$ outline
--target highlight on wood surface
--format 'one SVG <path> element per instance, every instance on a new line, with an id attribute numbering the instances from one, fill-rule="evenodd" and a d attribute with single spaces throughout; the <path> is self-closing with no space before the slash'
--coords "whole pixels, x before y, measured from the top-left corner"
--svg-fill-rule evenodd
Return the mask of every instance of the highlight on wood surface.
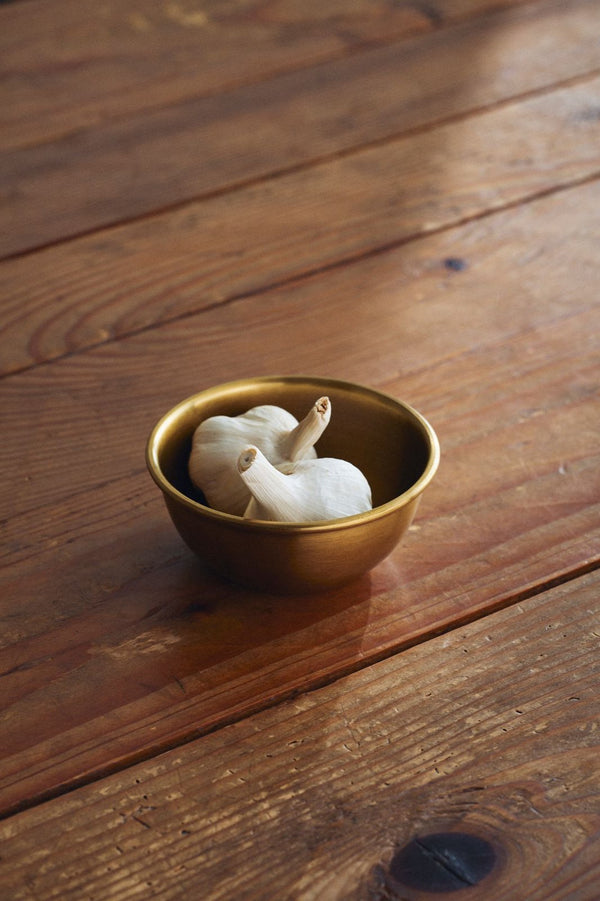
<path id="1" fill-rule="evenodd" d="M 11 421 L 11 442 L 0 447 L 3 466 L 28 475 L 0 488 L 12 513 L 3 527 L 11 564 L 0 573 L 3 602 L 14 606 L 4 632 L 5 698 L 11 704 L 5 740 L 14 751 L 0 764 L 0 796 L 5 810 L 20 802 L 19 774 L 31 799 L 107 766 L 169 745 L 309 684 L 333 677 L 356 663 L 400 648 L 463 617 L 477 615 L 591 564 L 597 537 L 595 446 L 588 427 L 595 420 L 597 353 L 594 228 L 577 229 L 582 209 L 591 224 L 599 210 L 596 185 L 585 185 L 488 218 L 399 250 L 256 298 L 233 309 L 215 311 L 150 332 L 5 380 L 1 400 L 4 421 Z M 305 370 L 317 358 L 363 382 L 381 382 L 388 394 L 407 396 L 432 419 L 446 452 L 444 464 L 401 554 L 348 595 L 334 591 L 324 603 L 309 602 L 294 610 L 242 592 L 229 593 L 187 557 L 144 470 L 141 451 L 153 422 L 149 406 L 160 412 L 189 392 L 190 374 L 210 384 L 230 374 L 230 356 L 281 371 L 287 356 L 275 339 L 289 318 L 294 324 L 298 367 Z M 352 337 L 332 345 L 314 338 L 314 309 L 331 334 L 349 302 L 354 303 L 353 326 L 373 350 L 366 356 Z M 443 262 L 462 248 L 471 266 L 449 273 Z M 167 382 L 155 365 L 157 354 L 178 360 Z M 62 429 L 68 421 L 77 432 L 78 440 L 65 447 Z M 44 432 L 44 446 L 30 443 L 34 427 Z M 98 383 L 112 408 L 98 407 Z M 399 295 L 411 314 L 399 317 Z M 575 347 L 578 361 L 565 377 Z M 577 242 L 565 242 L 564 235 L 578 233 Z M 53 722 L 44 715 L 50 704 L 55 712 Z M 548 523 L 549 497 L 555 521 Z M 369 296 L 368 309 L 356 301 Z M 573 283 L 573 265 L 582 279 Z M 400 365 L 397 378 L 384 381 Z M 156 665 L 148 672 L 149 653 Z"/>

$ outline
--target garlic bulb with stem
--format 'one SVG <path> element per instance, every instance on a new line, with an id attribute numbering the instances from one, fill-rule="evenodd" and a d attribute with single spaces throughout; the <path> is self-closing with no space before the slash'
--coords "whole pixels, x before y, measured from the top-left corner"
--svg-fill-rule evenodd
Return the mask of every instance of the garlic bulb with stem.
<path id="1" fill-rule="evenodd" d="M 239 455 L 238 470 L 252 497 L 244 513 L 244 518 L 272 521 L 291 522 L 300 522 L 330 520 L 362 513 L 372 508 L 371 490 L 368 481 L 359 469 L 347 461 L 334 458 L 307 459 L 274 467 L 256 446 L 249 446 Z"/>
<path id="2" fill-rule="evenodd" d="M 242 517 L 251 497 L 248 489 L 238 472 L 237 463 L 241 449 L 250 444 L 258 446 L 268 460 L 275 465 L 317 456 L 314 447 L 330 420 L 331 405 L 328 397 L 320 397 L 301 422 L 283 408 L 273 405 L 257 406 L 238 416 L 217 415 L 204 420 L 194 432 L 188 470 L 193 484 L 202 491 L 208 504 L 215 509 Z"/>

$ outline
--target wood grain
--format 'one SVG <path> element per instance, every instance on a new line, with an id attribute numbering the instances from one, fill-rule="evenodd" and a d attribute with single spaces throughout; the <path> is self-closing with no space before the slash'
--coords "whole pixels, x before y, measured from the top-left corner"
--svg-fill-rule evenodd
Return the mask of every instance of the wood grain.
<path id="1" fill-rule="evenodd" d="M 352 3 L 282 0 L 276 4 L 248 0 L 225 4 L 219 0 L 205 0 L 199 10 L 192 3 L 139 0 L 134 4 L 103 3 L 102 7 L 90 1 L 60 3 L 60 11 L 39 0 L 29 0 L 29 6 L 16 4 L 0 9 L 0 123 L 5 147 L 16 147 L 48 140 L 119 117 L 218 92 L 353 53 L 464 17 L 476 15 L 498 6 L 490 0 L 438 0 L 430 5 L 359 0 Z M 508 0 L 503 6 L 516 5 L 524 0 Z"/>
<path id="2" fill-rule="evenodd" d="M 217 95 L 185 100 L 170 107 L 140 112 L 68 134 L 41 145 L 32 145 L 0 153 L 0 177 L 6 184 L 6 200 L 0 211 L 3 256 L 21 252 L 235 186 L 377 141 L 528 92 L 547 88 L 561 81 L 585 75 L 600 65 L 596 36 L 600 14 L 597 4 L 588 0 L 548 1 L 480 17 L 433 33 L 268 79 Z"/>
<path id="3" fill-rule="evenodd" d="M 30 0 L 29 5 L 17 4 L 0 9 L 2 62 L 2 84 L 0 125 L 9 148 L 41 143 L 122 117 L 222 91 L 327 60 L 359 48 L 364 44 L 428 27 L 428 19 L 417 8 L 383 3 L 329 4 L 327 9 L 311 0 L 301 5 L 294 3 L 239 2 L 226 4 L 209 0 L 199 8 L 190 3 L 137 0 L 134 5 L 61 2 L 59 11 L 38 0 Z"/>
<path id="4" fill-rule="evenodd" d="M 492 842 L 498 864 L 484 881 L 452 897 L 488 901 L 592 901 L 597 897 L 598 865 L 599 738 L 598 577 L 596 573 L 423 644 L 322 689 L 278 706 L 112 777 L 7 820 L 1 827 L 0 889 L 12 901 L 34 897 L 125 899 L 151 893 L 164 899 L 187 897 L 258 899 L 349 901 L 390 898 L 414 901 L 431 895 L 389 883 L 389 863 L 395 851 L 416 835 L 448 830 L 472 833 Z"/>
<path id="5" fill-rule="evenodd" d="M 0 482 L 0 507 L 8 518 L 64 500 L 67 486 L 73 495 L 142 470 L 145 438 L 160 415 L 183 397 L 219 382 L 251 375 L 311 371 L 377 385 L 405 379 L 411 373 L 466 354 L 483 352 L 523 334 L 535 346 L 535 329 L 587 312 L 592 322 L 597 312 L 596 280 L 599 182 L 595 182 L 345 266 L 161 327 L 4 380 L 0 410 L 3 421 L 11 422 L 10 441 L 0 446 L 0 466 L 16 475 L 11 482 Z M 462 257 L 466 269 L 457 273 L 446 267 L 445 259 Z M 352 328 L 343 321 L 350 304 L 353 310 Z M 596 340 L 592 331 L 581 347 Z M 319 329 L 315 329 L 315 311 L 319 316 Z"/>
<path id="6" fill-rule="evenodd" d="M 199 10 L 192 3 L 139 0 L 125 7 L 111 0 L 99 6 L 89 0 L 48 5 L 40 0 L 28 0 L 29 5 L 15 4 L 0 7 L 0 129 L 5 149 L 40 143 L 120 117 L 222 91 L 346 55 L 471 16 L 520 4 L 525 0 L 441 0 L 428 4 L 357 0 L 352 3 L 282 0 L 275 4 L 259 0 L 240 0 L 226 4 L 219 0 L 205 0 Z"/>
<path id="7" fill-rule="evenodd" d="M 2 462 L 14 476 L 6 496 L 6 566 L 2 572 L 3 648 L 0 664 L 8 705 L 0 721 L 3 754 L 0 764 L 2 810 L 31 801 L 242 716 L 289 693 L 310 688 L 370 660 L 596 564 L 600 545 L 597 460 L 598 350 L 595 220 L 600 186 L 586 186 L 496 215 L 360 263 L 179 323 L 4 380 L 2 416 L 15 425 Z M 291 353 L 273 337 L 285 335 L 284 319 L 294 339 L 295 369 L 347 377 L 379 386 L 410 401 L 431 418 L 443 445 L 443 465 L 407 541 L 374 574 L 348 589 L 298 603 L 246 593 L 218 582 L 191 560 L 169 523 L 160 498 L 142 467 L 142 446 L 153 419 L 183 395 L 226 377 L 279 370 Z M 357 336 L 335 328 L 350 303 Z M 443 261 L 460 253 L 467 266 L 458 272 L 447 269 Z M 162 358 L 169 378 L 155 364 Z"/>
<path id="8" fill-rule="evenodd" d="M 517 102 L 429 131 L 408 136 L 348 156 L 147 219 L 37 252 L 34 266 L 29 255 L 0 263 L 0 286 L 4 315 L 0 327 L 0 372 L 10 372 L 138 331 L 252 292 L 431 232 L 592 176 L 600 172 L 600 120 L 592 114 L 600 97 L 599 78 Z"/>
<path id="9" fill-rule="evenodd" d="M 489 843 L 495 865 L 485 877 L 443 865 L 464 901 L 597 901 L 600 879 L 598 734 L 600 537 L 598 236 L 600 232 L 600 8 L 596 0 L 305 0 L 28 1 L 0 5 L 0 422 L 0 843 L 1 901 L 126 901 L 137 898 L 279 901 L 425 901 L 432 893 L 406 883 L 397 852 L 412 841 L 433 849 L 432 833 L 470 834 Z M 352 585 L 317 596 L 294 598 L 245 591 L 216 578 L 184 547 L 144 466 L 145 439 L 157 418 L 182 397 L 223 380 L 272 373 L 315 373 L 369 384 L 410 402 L 429 418 L 441 439 L 442 463 L 402 544 L 381 565 Z"/>

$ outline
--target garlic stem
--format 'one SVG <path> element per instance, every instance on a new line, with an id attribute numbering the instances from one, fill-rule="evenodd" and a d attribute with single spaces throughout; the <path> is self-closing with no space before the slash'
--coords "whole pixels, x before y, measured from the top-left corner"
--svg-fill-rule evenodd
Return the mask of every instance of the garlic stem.
<path id="1" fill-rule="evenodd" d="M 249 446 L 240 455 L 238 459 L 238 471 L 254 499 L 253 511 L 253 518 L 266 520 L 273 519 L 271 512 L 276 509 L 278 513 L 277 519 L 284 521 L 297 521 L 302 519 L 302 511 L 298 503 L 297 493 L 289 476 L 280 471 L 273 466 L 256 446 Z"/>
<path id="2" fill-rule="evenodd" d="M 329 397 L 325 396 L 318 399 L 305 417 L 290 433 L 286 441 L 286 458 L 293 462 L 305 457 L 312 446 L 318 441 L 329 422 L 331 415 L 331 405 Z"/>

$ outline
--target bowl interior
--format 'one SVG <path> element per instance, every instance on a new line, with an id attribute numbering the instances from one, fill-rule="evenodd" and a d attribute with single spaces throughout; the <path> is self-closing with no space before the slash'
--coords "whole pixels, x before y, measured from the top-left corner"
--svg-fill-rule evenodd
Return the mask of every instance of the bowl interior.
<path id="1" fill-rule="evenodd" d="M 150 460 L 171 486 L 191 500 L 205 505 L 205 500 L 189 479 L 187 464 L 194 430 L 201 421 L 216 414 L 238 415 L 259 404 L 274 404 L 284 408 L 301 420 L 319 396 L 329 395 L 332 406 L 331 420 L 316 447 L 319 457 L 331 456 L 345 459 L 362 469 L 372 487 L 374 507 L 390 502 L 410 489 L 429 470 L 432 476 L 437 463 L 437 442 L 429 425 L 411 408 L 388 396 L 361 386 L 329 379 L 290 377 L 258 379 L 231 383 L 207 390 L 181 403 L 162 419 L 151 440 Z"/>

